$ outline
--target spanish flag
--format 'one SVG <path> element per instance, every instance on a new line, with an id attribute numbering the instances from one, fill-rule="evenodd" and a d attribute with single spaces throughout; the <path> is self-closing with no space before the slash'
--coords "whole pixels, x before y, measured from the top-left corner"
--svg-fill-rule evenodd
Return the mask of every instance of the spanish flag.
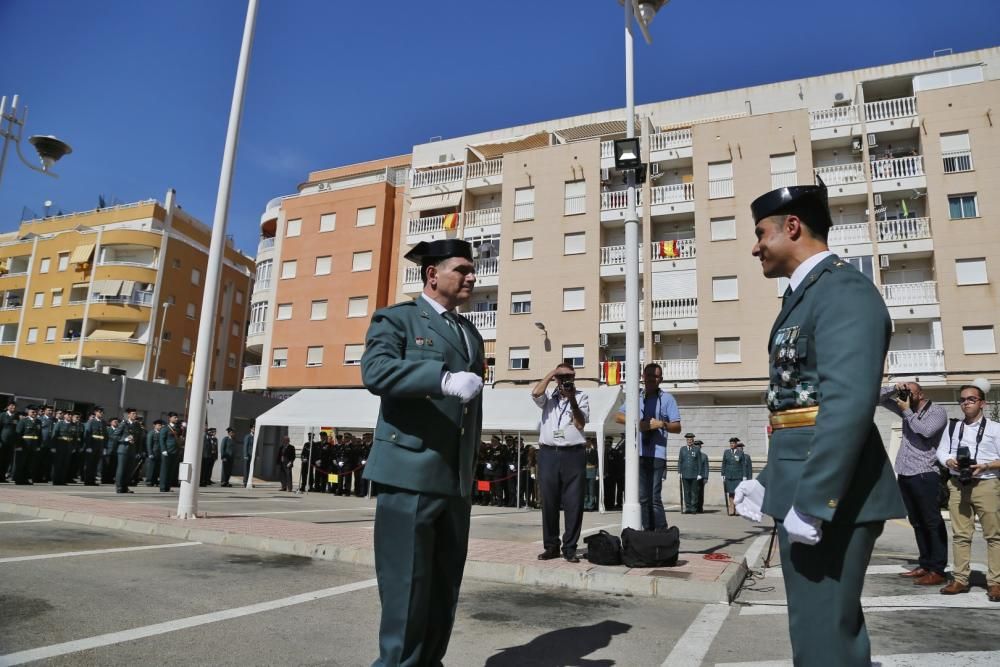
<path id="1" fill-rule="evenodd" d="M 679 257 L 678 241 L 676 240 L 662 242 L 664 250 L 664 256 L 668 258 L 674 258 Z"/>
<path id="2" fill-rule="evenodd" d="M 602 363 L 604 372 L 605 381 L 608 386 L 615 386 L 621 384 L 621 362 L 615 361 L 606 361 Z"/>
<path id="3" fill-rule="evenodd" d="M 457 228 L 458 220 L 458 213 L 452 213 L 444 215 L 444 223 L 443 225 L 445 230 L 453 230 Z"/>

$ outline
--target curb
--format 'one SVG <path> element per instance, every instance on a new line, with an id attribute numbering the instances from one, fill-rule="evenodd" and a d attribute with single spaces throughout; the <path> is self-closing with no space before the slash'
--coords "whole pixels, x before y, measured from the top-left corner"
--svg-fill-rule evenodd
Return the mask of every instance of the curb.
<path id="1" fill-rule="evenodd" d="M 591 566 L 586 570 L 558 569 L 543 568 L 530 565 L 467 560 L 465 567 L 465 578 L 497 583 L 562 588 L 629 596 L 650 597 L 692 602 L 731 604 L 749 571 L 745 559 L 728 564 L 717 581 L 688 581 L 667 576 L 629 575 L 615 566 Z M 29 516 L 141 534 L 268 552 L 371 567 L 375 566 L 373 550 L 319 543 L 251 535 L 223 530 L 134 519 L 124 519 L 89 513 L 48 509 L 8 502 L 0 502 L 0 512 Z"/>

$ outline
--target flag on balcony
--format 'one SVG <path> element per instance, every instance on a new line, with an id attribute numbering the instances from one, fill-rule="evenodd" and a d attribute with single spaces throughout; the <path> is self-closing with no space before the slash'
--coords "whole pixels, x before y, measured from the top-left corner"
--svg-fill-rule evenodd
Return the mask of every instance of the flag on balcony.
<path id="1" fill-rule="evenodd" d="M 661 241 L 657 242 L 657 258 L 674 258 L 679 257 L 679 249 L 677 240 L 668 240 L 666 241 Z"/>
<path id="2" fill-rule="evenodd" d="M 452 213 L 444 215 L 444 221 L 443 226 L 445 230 L 453 230 L 457 228 L 458 218 L 458 213 Z"/>
<path id="3" fill-rule="evenodd" d="M 904 219 L 905 217 L 909 217 L 908 205 L 907 204 L 906 199 L 902 199 L 901 202 L 901 206 Z"/>
<path id="4" fill-rule="evenodd" d="M 621 362 L 615 361 L 606 361 L 602 363 L 606 385 L 615 386 L 621 384 Z"/>

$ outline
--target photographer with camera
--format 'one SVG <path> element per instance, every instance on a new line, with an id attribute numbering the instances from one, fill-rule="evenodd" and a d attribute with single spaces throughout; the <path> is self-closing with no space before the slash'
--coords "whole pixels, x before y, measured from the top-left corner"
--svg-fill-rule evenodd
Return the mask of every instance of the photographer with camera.
<path id="1" fill-rule="evenodd" d="M 940 512 L 938 497 L 941 481 L 937 460 L 937 447 L 948 419 L 945 409 L 925 398 L 920 384 L 913 382 L 884 387 L 880 393 L 879 404 L 902 418 L 902 437 L 894 465 L 898 484 L 906 509 L 909 522 L 913 528 L 919 553 L 918 566 L 900 576 L 911 578 L 916 585 L 939 585 L 946 582 L 945 571 L 947 560 L 947 530 Z"/>
<path id="2" fill-rule="evenodd" d="M 988 420 L 984 413 L 985 401 L 990 385 L 985 379 L 976 379 L 973 384 L 963 385 L 960 389 L 960 406 L 966 419 L 951 423 L 942 436 L 937 451 L 937 459 L 950 470 L 950 482 L 949 508 L 953 535 L 953 581 L 939 591 L 943 594 L 951 595 L 969 592 L 971 545 L 977 516 L 987 545 L 987 593 L 989 601 L 1000 602 L 1000 481 L 996 478 L 1000 467 L 1000 423 Z"/>
<path id="3" fill-rule="evenodd" d="M 584 428 L 590 416 L 588 395 L 575 388 L 575 371 L 571 364 L 563 362 L 537 383 L 532 391 L 532 399 L 542 411 L 540 428 L 538 460 L 539 468 L 539 483 L 542 505 L 544 552 L 538 555 L 539 561 L 560 557 L 559 508 L 563 507 L 565 528 L 561 543 L 561 552 L 565 560 L 572 563 L 580 562 L 576 552 L 582 526 L 584 494 L 586 481 L 586 460 Z M 555 379 L 556 389 L 549 392 L 547 387 Z"/>

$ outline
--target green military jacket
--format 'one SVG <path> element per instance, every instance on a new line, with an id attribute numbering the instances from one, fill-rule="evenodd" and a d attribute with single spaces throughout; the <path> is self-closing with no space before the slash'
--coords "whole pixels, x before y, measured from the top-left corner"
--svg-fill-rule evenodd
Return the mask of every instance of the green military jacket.
<path id="1" fill-rule="evenodd" d="M 160 456 L 160 435 L 165 428 L 166 427 L 161 427 L 161 432 L 156 432 L 155 429 L 149 431 L 146 435 L 145 442 L 145 450 L 148 457 Z"/>
<path id="2" fill-rule="evenodd" d="M 171 424 L 166 424 L 161 428 L 160 435 L 160 450 L 161 454 L 177 454 L 179 450 L 179 441 L 178 437 L 180 430 L 179 426 L 171 428 Z"/>
<path id="3" fill-rule="evenodd" d="M 5 410 L 0 415 L 0 441 L 7 443 L 13 441 L 16 435 L 16 429 L 20 418 L 16 411 L 13 415 Z"/>
<path id="4" fill-rule="evenodd" d="M 770 333 L 768 407 L 772 412 L 795 408 L 819 406 L 815 426 L 777 429 L 772 434 L 767 463 L 757 479 L 766 489 L 762 512 L 781 520 L 793 505 L 799 512 L 827 521 L 857 524 L 906 516 L 894 474 L 873 419 L 891 332 L 891 320 L 885 303 L 872 281 L 837 256 L 828 256 L 818 263 L 785 301 Z"/>
<path id="5" fill-rule="evenodd" d="M 74 447 L 79 444 L 81 433 L 81 425 L 63 421 L 59 421 L 55 426 L 53 432 L 53 437 L 59 446 L 70 446 Z"/>
<path id="6" fill-rule="evenodd" d="M 108 444 L 107 441 L 108 428 L 104 421 L 92 418 L 86 422 L 83 428 L 85 449 L 92 449 L 103 453 Z"/>
<path id="7" fill-rule="evenodd" d="M 708 460 L 707 455 L 702 454 L 698 447 L 689 447 L 686 445 L 680 448 L 678 456 L 678 471 L 682 479 L 695 479 L 700 475 L 705 479 L 708 474 Z"/>
<path id="8" fill-rule="evenodd" d="M 470 498 L 476 454 L 482 432 L 482 395 L 463 405 L 459 398 L 443 396 L 441 388 L 442 372 L 470 371 L 482 375 L 484 368 L 484 344 L 479 332 L 466 318 L 460 317 L 469 349 L 444 318 L 423 297 L 375 311 L 366 336 L 366 347 L 361 364 L 363 382 L 370 392 L 382 398 L 372 449 L 363 473 L 368 480 L 419 492 Z"/>
<path id="9" fill-rule="evenodd" d="M 231 461 L 233 460 L 233 440 L 229 435 L 223 437 L 220 448 L 220 453 L 221 459 Z"/>
<path id="10" fill-rule="evenodd" d="M 41 444 L 42 426 L 40 419 L 36 418 L 35 419 L 25 416 L 18 421 L 17 428 L 17 433 L 20 437 L 23 445 L 31 447 L 36 447 Z"/>
<path id="11" fill-rule="evenodd" d="M 727 449 L 723 455 L 721 472 L 723 477 L 730 480 L 747 479 L 751 478 L 751 467 L 750 458 L 745 454 L 736 452 L 732 449 Z"/>
<path id="12" fill-rule="evenodd" d="M 136 421 L 131 423 L 127 420 L 122 420 L 115 433 L 116 438 L 118 442 L 118 453 L 129 453 L 138 454 L 140 444 L 144 444 L 144 428 Z"/>

